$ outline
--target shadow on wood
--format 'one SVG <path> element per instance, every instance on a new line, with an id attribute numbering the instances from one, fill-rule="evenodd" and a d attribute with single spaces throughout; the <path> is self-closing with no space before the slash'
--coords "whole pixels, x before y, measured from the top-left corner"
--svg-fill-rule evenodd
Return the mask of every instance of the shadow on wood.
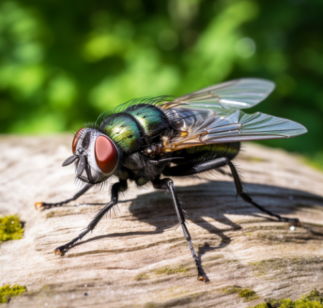
<path id="1" fill-rule="evenodd" d="M 220 238 L 220 243 L 214 247 L 207 241 L 198 249 L 198 253 L 200 260 L 203 264 L 201 257 L 209 251 L 219 249 L 230 244 L 231 240 L 225 233 L 229 231 L 240 230 L 243 228 L 224 215 L 228 213 L 238 215 L 247 215 L 271 221 L 276 224 L 272 228 L 268 227 L 267 232 L 275 228 L 279 222 L 275 219 L 265 214 L 244 202 L 237 202 L 235 196 L 225 195 L 214 192 L 214 187 L 220 187 L 220 191 L 226 191 L 231 192 L 233 184 L 221 181 L 217 181 L 193 186 L 181 187 L 178 190 L 181 201 L 187 211 L 187 218 L 193 223 L 202 228 L 210 234 L 209 241 L 214 241 L 213 234 Z M 178 221 L 174 211 L 171 197 L 165 193 L 151 192 L 152 193 L 143 194 L 132 200 L 124 200 L 131 203 L 129 210 L 135 219 L 155 227 L 155 231 L 146 231 L 108 234 L 89 238 L 78 243 L 74 247 L 105 238 L 128 236 L 138 237 L 161 233 L 172 227 L 177 230 Z M 290 201 L 297 197 L 299 203 L 295 206 L 308 208 L 312 205 L 307 201 L 316 202 L 316 206 L 323 206 L 323 197 L 299 190 L 286 189 L 279 187 L 264 185 L 243 183 L 248 185 L 249 190 L 257 193 L 258 198 L 268 198 L 270 203 L 265 207 L 282 216 L 293 213 L 295 205 Z M 292 234 L 287 238 L 285 234 L 284 241 L 294 242 L 313 239 L 323 241 L 323 234 L 314 230 L 319 228 L 305 223 L 302 227 L 306 228 L 309 232 L 306 236 L 301 237 L 296 234 Z M 208 218 L 226 225 L 229 228 L 224 231 L 212 225 L 208 220 Z M 201 204 L 198 200 L 199 195 L 203 195 L 203 203 Z M 104 203 L 100 204 L 91 204 L 100 207 L 104 206 Z M 83 203 L 84 206 L 91 205 L 88 203 Z M 281 222 L 282 226 L 287 223 Z M 191 235 L 194 241 L 194 234 Z"/>

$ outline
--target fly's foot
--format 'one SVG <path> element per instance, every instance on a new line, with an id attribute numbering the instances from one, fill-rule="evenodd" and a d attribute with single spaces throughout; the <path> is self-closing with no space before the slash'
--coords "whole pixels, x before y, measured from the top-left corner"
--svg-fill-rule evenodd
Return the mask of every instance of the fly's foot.
<path id="1" fill-rule="evenodd" d="M 43 202 L 36 202 L 35 205 L 36 210 L 38 210 L 42 208 L 43 208 Z"/>
<path id="2" fill-rule="evenodd" d="M 295 218 L 293 219 L 289 219 L 289 223 L 290 222 L 292 226 L 297 227 L 301 227 L 302 226 L 300 221 L 298 220 L 300 219 Z"/>
<path id="3" fill-rule="evenodd" d="M 200 266 L 198 269 L 198 280 L 203 282 L 207 282 L 208 280 L 206 275 L 202 267 Z"/>
<path id="4" fill-rule="evenodd" d="M 208 281 L 207 280 L 206 274 L 205 273 L 202 267 L 201 263 L 197 257 L 194 257 L 198 273 L 198 280 L 204 282 Z"/>
<path id="5" fill-rule="evenodd" d="M 301 227 L 301 223 L 298 218 L 292 218 L 280 217 L 280 221 L 289 222 L 292 226 L 297 227 Z"/>
<path id="6" fill-rule="evenodd" d="M 63 256 L 64 254 L 67 250 L 66 246 L 61 246 L 59 247 L 54 250 L 56 256 L 57 255 Z"/>
<path id="7" fill-rule="evenodd" d="M 35 204 L 35 208 L 38 210 L 45 209 L 49 209 L 53 206 L 50 204 L 48 204 L 44 202 L 37 202 Z"/>
<path id="8" fill-rule="evenodd" d="M 206 276 L 204 275 L 198 275 L 198 280 L 204 282 L 206 282 Z"/>

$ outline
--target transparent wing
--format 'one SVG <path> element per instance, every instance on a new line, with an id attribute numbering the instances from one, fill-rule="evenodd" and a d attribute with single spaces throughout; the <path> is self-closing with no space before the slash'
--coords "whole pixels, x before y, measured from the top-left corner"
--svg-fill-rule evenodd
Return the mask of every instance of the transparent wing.
<path id="1" fill-rule="evenodd" d="M 208 87 L 191 93 L 177 98 L 171 102 L 164 103 L 160 108 L 167 109 L 181 105 L 189 105 L 186 107 L 199 108 L 209 108 L 232 109 L 243 109 L 252 107 L 262 101 L 272 92 L 275 87 L 274 83 L 268 80 L 253 78 L 244 78 L 230 81 Z"/>
<path id="2" fill-rule="evenodd" d="M 306 128 L 302 125 L 296 122 L 290 120 L 269 115 L 258 112 L 253 114 L 247 114 L 240 110 L 223 110 L 218 112 L 208 109 L 172 108 L 169 116 L 174 128 L 174 136 L 163 137 L 164 145 L 163 152 L 170 152 L 189 147 L 209 144 L 246 141 L 271 139 L 288 138 L 301 135 L 307 132 Z"/>

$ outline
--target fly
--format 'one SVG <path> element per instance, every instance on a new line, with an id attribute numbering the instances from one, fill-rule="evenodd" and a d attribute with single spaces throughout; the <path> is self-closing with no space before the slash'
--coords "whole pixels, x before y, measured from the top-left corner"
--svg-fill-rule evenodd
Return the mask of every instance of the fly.
<path id="1" fill-rule="evenodd" d="M 62 255 L 96 226 L 103 216 L 117 204 L 119 193 L 127 190 L 127 181 L 133 181 L 139 186 L 151 183 L 155 189 L 168 190 L 171 194 L 176 214 L 196 265 L 199 281 L 206 281 L 206 275 L 191 243 L 191 237 L 187 228 L 184 212 L 179 202 L 172 176 L 187 176 L 216 169 L 223 174 L 222 167 L 229 166 L 238 195 L 246 202 L 278 220 L 300 225 L 299 220 L 282 217 L 257 204 L 244 190 L 237 170 L 232 161 L 240 151 L 240 142 L 245 141 L 286 138 L 298 136 L 307 132 L 305 127 L 293 121 L 261 113 L 248 114 L 241 111 L 256 105 L 267 97 L 273 90 L 275 86 L 273 82 L 254 78 L 245 78 L 214 85 L 174 99 L 163 96 L 152 98 L 136 99 L 122 105 L 114 111 L 103 113 L 94 124 L 86 125 L 75 134 L 72 144 L 73 155 L 63 162 L 63 167 L 75 163 L 77 179 L 85 183 L 83 187 L 73 198 L 56 203 L 37 202 L 35 207 L 46 209 L 62 205 L 77 199 L 96 184 L 104 182 L 113 175 L 117 177 L 119 181 L 111 186 L 111 201 L 102 208 L 82 233 L 66 244 L 55 249 L 56 254 Z"/>

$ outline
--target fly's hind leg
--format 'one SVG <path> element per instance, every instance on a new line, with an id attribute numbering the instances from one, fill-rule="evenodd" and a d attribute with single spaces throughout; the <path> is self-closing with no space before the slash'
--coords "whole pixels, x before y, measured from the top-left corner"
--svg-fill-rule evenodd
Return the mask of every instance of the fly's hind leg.
<path id="1" fill-rule="evenodd" d="M 237 170 L 232 162 L 228 158 L 224 157 L 200 163 L 182 165 L 173 167 L 169 167 L 164 170 L 163 174 L 167 176 L 182 176 L 193 175 L 198 173 L 220 168 L 229 165 L 234 181 L 238 195 L 246 202 L 250 203 L 255 207 L 268 215 L 276 218 L 281 221 L 291 222 L 293 225 L 300 226 L 300 221 L 296 218 L 289 218 L 283 217 L 268 210 L 258 204 L 247 194 L 243 191 L 243 187 Z"/>
<path id="2" fill-rule="evenodd" d="M 232 177 L 232 174 L 228 173 L 223 170 L 219 168 L 220 169 L 216 169 L 217 171 L 223 175 L 226 175 Z"/>
<path id="3" fill-rule="evenodd" d="M 112 207 L 118 203 L 118 196 L 120 191 L 123 191 L 127 189 L 127 182 L 125 181 L 121 181 L 118 183 L 113 184 L 111 191 L 111 200 L 106 206 L 102 208 L 85 229 L 83 232 L 82 232 L 75 238 L 71 241 L 66 244 L 55 249 L 55 254 L 63 255 L 66 251 L 72 247 L 76 242 L 80 240 L 89 232 L 93 230 L 101 219 Z"/>
<path id="4" fill-rule="evenodd" d="M 196 265 L 198 273 L 198 280 L 206 282 L 206 276 L 199 259 L 194 250 L 193 246 L 191 242 L 191 237 L 185 223 L 185 217 L 178 198 L 177 193 L 175 189 L 173 181 L 169 178 L 165 178 L 163 179 L 154 179 L 153 184 L 154 188 L 161 189 L 168 189 L 171 193 L 173 200 L 174 205 L 178 220 L 181 225 L 183 232 L 189 246 L 191 253 Z"/>
<path id="5" fill-rule="evenodd" d="M 48 209 L 52 207 L 63 206 L 61 205 L 66 204 L 77 199 L 89 190 L 93 185 L 91 184 L 86 184 L 80 191 L 76 193 L 73 197 L 63 201 L 55 203 L 53 203 L 39 202 L 35 203 L 35 208 L 38 209 L 45 208 L 43 209 Z"/>

